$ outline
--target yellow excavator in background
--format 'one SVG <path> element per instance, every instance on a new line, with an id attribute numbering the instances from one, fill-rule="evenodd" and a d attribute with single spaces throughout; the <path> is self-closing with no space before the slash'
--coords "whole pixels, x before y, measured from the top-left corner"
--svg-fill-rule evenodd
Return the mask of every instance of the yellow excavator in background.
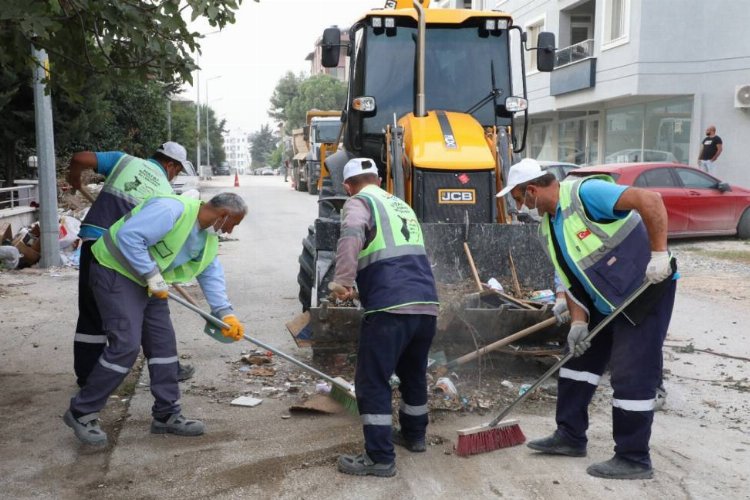
<path id="1" fill-rule="evenodd" d="M 348 28 L 348 41 L 342 42 L 340 28 L 326 28 L 321 41 L 322 65 L 335 68 L 348 56 L 348 96 L 341 117 L 340 141 L 343 145 L 335 153 L 329 150 L 321 170 L 319 215 L 303 242 L 298 280 L 303 311 L 309 311 L 310 323 L 300 339 L 320 350 L 346 351 L 355 342 L 360 314 L 355 308 L 336 307 L 328 302 L 328 284 L 333 277 L 340 211 L 347 194 L 342 189 L 343 167 L 352 157 L 367 157 L 376 160 L 386 189 L 412 205 L 422 225 L 426 246 L 438 282 L 453 284 L 472 277 L 463 244 L 470 246 L 480 275 L 486 278 L 510 278 L 512 253 L 517 274 L 523 284 L 531 289 L 552 288 L 552 269 L 535 240 L 533 227 L 509 224 L 505 200 L 496 198 L 514 154 L 524 150 L 526 126 L 517 138 L 514 125 L 520 112 L 527 118 L 524 50 L 534 51 L 538 71 L 550 71 L 554 68 L 555 41 L 552 33 L 540 33 L 535 46 L 527 49 L 526 33 L 505 12 L 462 9 L 430 9 L 428 0 L 388 0 L 383 8 L 369 11 Z M 525 309 L 525 317 L 485 318 L 492 330 L 503 330 L 538 321 L 545 311 Z M 512 73 L 512 60 L 520 70 L 520 75 Z"/>

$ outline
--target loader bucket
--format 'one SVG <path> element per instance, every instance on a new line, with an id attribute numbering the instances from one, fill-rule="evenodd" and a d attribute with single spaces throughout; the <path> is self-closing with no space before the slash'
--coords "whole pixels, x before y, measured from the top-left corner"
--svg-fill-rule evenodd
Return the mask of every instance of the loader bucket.
<path id="1" fill-rule="evenodd" d="M 519 284 L 526 290 L 554 289 L 554 271 L 538 240 L 537 225 L 477 224 L 466 224 L 442 223 L 423 223 L 422 227 L 426 248 L 438 286 L 438 293 L 441 304 L 437 335 L 432 347 L 457 355 L 493 342 L 546 319 L 552 315 L 550 306 L 525 308 L 501 299 L 496 294 L 478 293 L 463 245 L 467 241 L 482 283 L 494 277 L 509 291 L 513 280 L 509 252 L 512 256 Z M 362 312 L 353 307 L 339 307 L 324 300 L 319 306 L 310 307 L 311 345 L 316 356 L 355 352 Z M 529 346 L 530 352 L 537 352 L 552 341 L 559 340 L 563 332 L 561 328 L 550 328 L 532 335 L 518 344 Z M 327 240 L 336 242 L 338 224 L 318 228 L 320 238 L 324 233 Z"/>

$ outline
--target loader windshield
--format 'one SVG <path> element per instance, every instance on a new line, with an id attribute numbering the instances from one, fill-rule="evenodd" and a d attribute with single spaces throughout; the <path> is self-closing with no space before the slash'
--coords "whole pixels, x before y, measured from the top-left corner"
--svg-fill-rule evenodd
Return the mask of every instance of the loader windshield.
<path id="1" fill-rule="evenodd" d="M 337 121 L 324 121 L 318 122 L 313 125 L 314 133 L 314 142 L 319 143 L 333 143 L 337 140 L 341 123 L 338 119 Z"/>
<path id="2" fill-rule="evenodd" d="M 425 81 L 426 109 L 464 112 L 488 95 L 492 89 L 492 68 L 494 68 L 496 86 L 501 92 L 498 103 L 511 95 L 509 63 L 508 32 L 504 31 L 498 35 L 480 36 L 480 30 L 475 26 L 442 26 L 428 26 L 426 34 Z M 415 94 L 415 61 L 417 28 L 399 27 L 395 35 L 375 34 L 372 27 L 368 27 L 364 42 L 365 81 L 362 95 L 376 97 L 376 113 L 365 118 L 363 124 L 363 134 L 380 134 L 387 123 L 392 123 L 394 113 L 399 117 L 413 110 Z M 490 102 L 471 113 L 482 125 L 489 126 L 495 124 L 494 105 Z"/>

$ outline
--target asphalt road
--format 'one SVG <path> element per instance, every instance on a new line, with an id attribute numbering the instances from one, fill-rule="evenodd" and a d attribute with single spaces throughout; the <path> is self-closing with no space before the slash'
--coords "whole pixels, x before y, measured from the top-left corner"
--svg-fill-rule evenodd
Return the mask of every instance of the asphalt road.
<path id="1" fill-rule="evenodd" d="M 725 381 L 728 374 L 739 380 L 748 376 L 748 363 L 697 352 L 671 352 L 667 356 L 669 401 L 667 411 L 657 414 L 652 441 L 656 477 L 650 481 L 606 481 L 587 476 L 585 466 L 611 457 L 610 389 L 605 382 L 599 392 L 604 402 L 592 408 L 589 454 L 586 458 L 545 457 L 519 446 L 465 459 L 449 454 L 456 429 L 480 424 L 485 418 L 442 413 L 428 430 L 436 443 L 424 455 L 397 450 L 398 475 L 392 479 L 360 478 L 339 474 L 334 468 L 337 454 L 361 450 L 361 434 L 357 419 L 345 414 L 326 416 L 290 414 L 289 407 L 296 396 L 287 392 L 287 382 L 310 390 L 315 381 L 298 379 L 300 372 L 277 359 L 275 378 L 252 377 L 240 370 L 240 355 L 251 348 L 250 343 L 219 344 L 202 333 L 203 321 L 176 304 L 171 307 L 181 355 L 198 369 L 194 379 L 182 385 L 184 414 L 205 420 L 208 433 L 198 438 L 149 435 L 151 397 L 145 370 L 127 402 L 114 397 L 104 418 L 105 429 L 121 428 L 115 445 L 103 450 L 91 450 L 79 443 L 60 418 L 75 387 L 72 372 L 72 339 L 75 323 L 75 270 L 0 273 L 0 340 L 0 495 L 4 498 L 404 498 L 520 498 L 527 499 L 600 498 L 748 498 L 747 472 L 750 468 L 750 435 L 747 390 L 734 389 Z M 311 353 L 296 348 L 283 325 L 299 311 L 296 281 L 300 243 L 316 213 L 316 198 L 293 190 L 280 177 L 243 176 L 240 189 L 232 187 L 232 177 L 220 177 L 204 184 L 203 199 L 226 189 L 241 193 L 249 203 L 249 216 L 221 246 L 220 257 L 226 272 L 229 295 L 248 333 L 308 360 Z M 749 356 L 748 304 L 692 294 L 681 290 L 670 331 L 671 343 Z M 551 404 L 546 412 L 521 408 L 517 415 L 528 438 L 547 435 L 555 424 Z M 263 399 L 261 406 L 245 408 L 228 405 L 237 396 L 254 394 Z M 198 297 L 199 287 L 188 287 Z"/>

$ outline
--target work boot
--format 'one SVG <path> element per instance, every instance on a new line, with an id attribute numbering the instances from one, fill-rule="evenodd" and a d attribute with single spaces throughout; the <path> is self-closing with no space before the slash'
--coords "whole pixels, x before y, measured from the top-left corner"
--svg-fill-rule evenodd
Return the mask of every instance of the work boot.
<path id="1" fill-rule="evenodd" d="M 187 364 L 183 364 L 178 362 L 178 368 L 177 381 L 181 382 L 192 378 L 195 372 L 195 368 L 191 365 Z"/>
<path id="2" fill-rule="evenodd" d="M 651 479 L 653 476 L 653 468 L 649 466 L 638 463 L 619 457 L 616 454 L 612 459 L 592 465 L 587 468 L 587 473 L 591 476 L 608 479 Z"/>
<path id="3" fill-rule="evenodd" d="M 103 446 L 107 444 L 107 434 L 101 429 L 98 418 L 98 413 L 93 413 L 75 418 L 70 409 L 65 412 L 63 419 L 66 425 L 72 428 L 77 438 L 85 444 L 97 446 Z"/>
<path id="4" fill-rule="evenodd" d="M 548 454 L 569 456 L 574 457 L 583 457 L 587 455 L 586 446 L 579 446 L 572 444 L 556 431 L 551 436 L 530 441 L 526 445 L 533 450 Z"/>
<path id="5" fill-rule="evenodd" d="M 396 469 L 395 462 L 387 463 L 376 463 L 370 459 L 366 452 L 358 455 L 340 455 L 338 459 L 338 470 L 343 473 L 360 476 L 371 475 L 381 477 L 393 477 L 396 473 Z"/>
<path id="6" fill-rule="evenodd" d="M 164 423 L 156 418 L 152 421 L 151 428 L 151 433 L 158 434 L 165 434 L 169 433 L 182 436 L 198 436 L 203 434 L 205 430 L 203 422 L 199 420 L 192 420 L 188 419 L 178 412 L 170 416 Z"/>
<path id="7" fill-rule="evenodd" d="M 405 438 L 402 433 L 400 429 L 392 429 L 392 440 L 393 444 L 403 447 L 412 452 L 416 452 L 417 453 L 426 451 L 426 446 L 424 438 L 420 440 L 410 441 Z"/>

